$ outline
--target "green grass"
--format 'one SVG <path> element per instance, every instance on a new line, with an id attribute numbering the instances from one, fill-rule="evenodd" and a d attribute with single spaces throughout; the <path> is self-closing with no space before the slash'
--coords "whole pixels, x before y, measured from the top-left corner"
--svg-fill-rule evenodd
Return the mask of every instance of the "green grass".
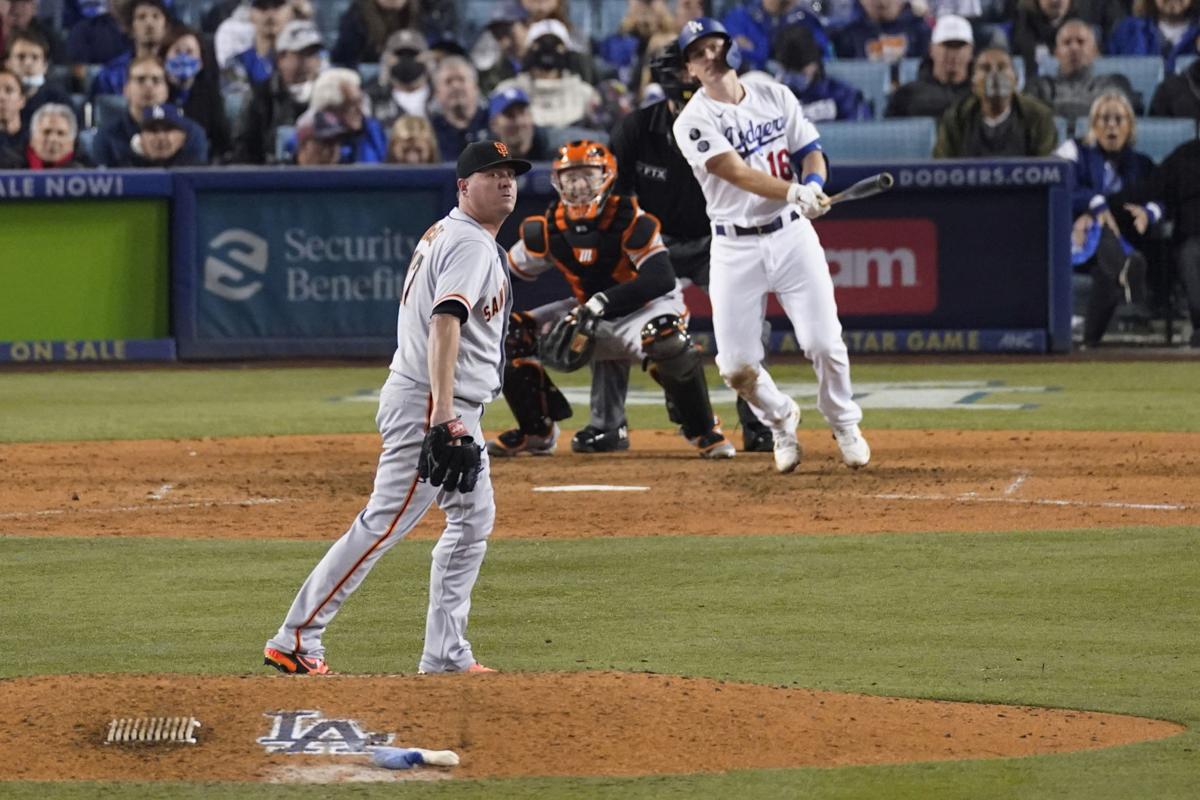
<path id="1" fill-rule="evenodd" d="M 155 438 L 313 433 L 373 432 L 375 406 L 369 402 L 336 402 L 340 398 L 376 390 L 387 376 L 386 366 L 290 368 L 250 366 L 238 368 L 28 372 L 5 375 L 0 382 L 0 442 Z M 1199 431 L 1200 423 L 1200 366 L 1185 361 L 1125 363 L 1041 361 L 1029 363 L 855 363 L 855 382 L 984 380 L 1002 382 L 979 405 L 999 403 L 1037 404 L 1032 410 L 949 409 L 932 416 L 928 410 L 869 410 L 864 425 L 869 428 L 1057 429 L 1078 430 Z M 636 428 L 668 428 L 662 406 L 630 406 L 630 424 Z M 793 360 L 770 367 L 777 381 L 813 383 L 812 369 Z M 510 426 L 512 418 L 502 400 L 489 407 L 485 425 L 496 430 Z M 1058 391 L 1033 393 L 1003 391 L 1005 386 L 1056 386 Z M 556 376 L 563 386 L 586 385 L 587 372 Z M 806 402 L 805 427 L 823 426 L 810 397 Z M 635 371 L 632 386 L 650 389 L 652 383 L 645 374 Z M 729 421 L 735 420 L 731 405 L 719 405 L 716 411 Z M 569 426 L 583 426 L 586 409 L 578 409 Z M 707 375 L 712 386 L 720 383 L 710 363 Z"/>
<path id="2" fill-rule="evenodd" d="M 504 670 L 642 670 L 843 691 L 1102 710 L 1171 719 L 1195 728 L 1200 719 L 1195 677 L 1200 651 L 1194 633 L 1200 609 L 1200 561 L 1192 557 L 1198 532 L 1190 527 L 1128 530 L 839 537 L 680 537 L 541 542 L 495 540 L 476 593 L 471 627 L 478 652 Z M 0 563 L 14 616 L 0 635 L 2 677 L 61 672 L 146 672 L 255 673 L 262 643 L 275 629 L 299 582 L 326 546 L 308 542 L 270 542 L 11 538 L 0 540 Z M 1003 761 L 829 770 L 776 771 L 615 781 L 508 781 L 415 789 L 419 796 L 530 797 L 782 796 L 801 791 L 836 797 L 871 796 L 873 785 L 890 797 L 954 796 L 971 797 L 1190 797 L 1199 772 L 1192 752 L 1200 738 L 1191 732 L 1167 741 L 1084 754 Z M 421 645 L 429 544 L 405 542 L 388 555 L 343 610 L 325 640 L 335 668 L 351 672 L 413 671 Z M 322 787 L 323 796 L 383 797 L 384 787 Z M 215 797 L 273 796 L 261 787 L 223 787 Z M 1131 790 L 1149 782 L 1159 787 L 1151 796 Z"/>

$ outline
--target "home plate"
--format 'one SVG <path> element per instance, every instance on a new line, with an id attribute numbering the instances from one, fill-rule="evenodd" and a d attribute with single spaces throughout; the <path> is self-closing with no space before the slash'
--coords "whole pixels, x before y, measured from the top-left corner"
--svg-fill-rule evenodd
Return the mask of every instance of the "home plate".
<path id="1" fill-rule="evenodd" d="M 629 492 L 648 491 L 650 487 L 645 486 L 599 485 L 578 485 L 546 486 L 534 487 L 533 492 Z"/>

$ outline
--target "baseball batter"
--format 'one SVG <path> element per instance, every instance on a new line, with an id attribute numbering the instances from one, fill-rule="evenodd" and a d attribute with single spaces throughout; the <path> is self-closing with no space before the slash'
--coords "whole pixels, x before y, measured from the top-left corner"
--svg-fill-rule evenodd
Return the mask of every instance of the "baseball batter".
<path id="1" fill-rule="evenodd" d="M 266 643 L 264 662 L 288 674 L 328 673 L 322 636 L 340 607 L 365 578 L 378 559 L 415 526 L 435 501 L 446 514 L 446 528 L 433 550 L 424 650 L 418 666 L 420 672 L 493 672 L 477 662 L 465 634 L 472 593 L 495 518 L 494 498 L 480 424 L 484 405 L 500 395 L 503 364 L 502 345 L 512 302 L 506 254 L 495 241 L 497 230 L 516 205 L 515 175 L 528 171 L 530 163 L 511 158 L 504 143 L 486 141 L 470 144 L 457 161 L 458 206 L 424 233 L 409 265 L 398 313 L 398 346 L 382 391 L 376 420 L 384 441 L 371 498 L 347 531 L 331 548 L 304 582 L 278 632 Z"/>
<path id="2" fill-rule="evenodd" d="M 726 383 L 748 402 L 759 418 L 773 430 L 775 466 L 780 473 L 792 472 L 800 462 L 801 450 L 796 434 L 801 412 L 793 399 L 782 393 L 762 366 L 764 351 L 760 336 L 768 292 L 774 292 L 792 324 L 805 355 L 812 361 L 818 383 L 818 408 L 832 428 L 844 462 L 853 469 L 867 465 L 871 452 L 858 427 L 863 415 L 853 398 L 847 349 L 843 343 L 828 263 L 811 222 L 830 208 L 822 189 L 827 174 L 816 128 L 803 115 L 795 96 L 783 85 L 764 82 L 741 83 L 735 73 L 741 59 L 736 44 L 719 22 L 703 17 L 685 23 L 678 40 L 687 70 L 702 85 L 673 124 L 674 138 L 697 177 L 706 198 L 712 229 L 710 292 L 719 371 Z"/>

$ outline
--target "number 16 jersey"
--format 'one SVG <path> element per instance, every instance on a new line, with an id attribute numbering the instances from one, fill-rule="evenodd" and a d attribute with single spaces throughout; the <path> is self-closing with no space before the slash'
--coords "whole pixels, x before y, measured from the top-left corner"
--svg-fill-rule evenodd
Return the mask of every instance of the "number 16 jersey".
<path id="1" fill-rule="evenodd" d="M 765 224 L 779 216 L 789 205 L 784 201 L 768 199 L 746 191 L 708 172 L 704 165 L 713 157 L 729 151 L 737 152 L 750 167 L 789 181 L 794 180 L 791 163 L 811 150 L 820 148 L 818 130 L 804 116 L 799 103 L 789 88 L 777 83 L 753 80 L 740 83 L 746 94 L 738 104 L 731 104 L 713 100 L 703 88 L 697 91 L 674 122 L 673 133 L 681 152 L 691 166 L 707 201 L 708 215 L 712 222 L 749 226 Z"/>

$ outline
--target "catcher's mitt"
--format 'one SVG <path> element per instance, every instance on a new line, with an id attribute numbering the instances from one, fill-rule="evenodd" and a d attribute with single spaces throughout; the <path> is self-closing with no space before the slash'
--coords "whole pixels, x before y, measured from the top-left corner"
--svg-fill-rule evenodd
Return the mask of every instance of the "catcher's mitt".
<path id="1" fill-rule="evenodd" d="M 424 438 L 419 459 L 418 471 L 420 480 L 428 480 L 433 486 L 444 486 L 444 491 L 470 492 L 475 488 L 478 476 L 482 469 L 480 458 L 482 448 L 474 443 L 473 437 L 467 434 L 467 429 L 459 416 L 447 422 L 432 426 Z"/>
<path id="2" fill-rule="evenodd" d="M 589 362 L 595 349 L 596 341 L 596 329 L 601 319 L 580 305 L 558 321 L 545 336 L 540 337 L 538 344 L 538 354 L 543 365 L 559 371 L 568 372 L 577 370 Z"/>

